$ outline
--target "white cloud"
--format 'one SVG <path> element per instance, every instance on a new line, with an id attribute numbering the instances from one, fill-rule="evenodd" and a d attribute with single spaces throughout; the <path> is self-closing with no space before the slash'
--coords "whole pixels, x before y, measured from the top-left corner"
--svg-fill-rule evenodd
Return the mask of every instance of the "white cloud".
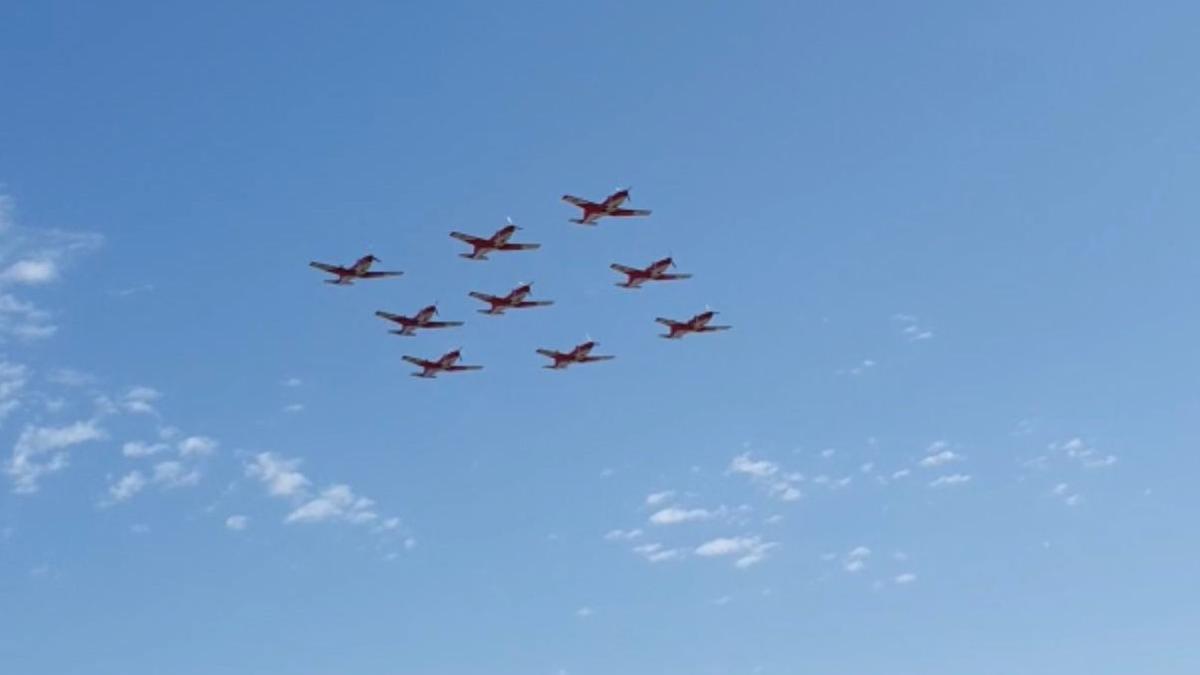
<path id="1" fill-rule="evenodd" d="M 27 285 L 41 285 L 55 281 L 58 277 L 58 268 L 54 260 L 44 259 L 24 259 L 16 262 L 0 273 L 0 283 L 9 283 Z"/>
<path id="2" fill-rule="evenodd" d="M 316 497 L 306 502 L 291 512 L 284 521 L 288 523 L 313 523 L 339 520 L 357 524 L 369 522 L 377 518 L 377 514 L 371 510 L 374 504 L 372 500 L 355 495 L 348 485 L 338 484 L 325 489 Z"/>
<path id="3" fill-rule="evenodd" d="M 301 412 L 305 409 L 305 405 L 298 403 L 294 403 L 283 406 L 283 411 L 287 413 L 294 414 Z"/>
<path id="4" fill-rule="evenodd" d="M 726 509 L 710 510 L 701 508 L 691 509 L 685 509 L 678 507 L 670 507 L 657 511 L 649 517 L 649 522 L 655 525 L 672 525 L 695 521 L 709 520 L 725 513 Z"/>
<path id="5" fill-rule="evenodd" d="M 950 450 L 941 450 L 943 451 L 928 455 L 919 461 L 919 465 L 926 468 L 938 467 L 950 463 L 963 460 L 962 456 Z"/>
<path id="6" fill-rule="evenodd" d="M 296 470 L 301 460 L 282 458 L 272 452 L 263 452 L 255 456 L 253 463 L 246 465 L 245 471 L 247 476 L 258 479 L 266 485 L 269 493 L 274 496 L 294 496 L 302 494 L 310 482 L 303 474 Z"/>
<path id="7" fill-rule="evenodd" d="M 123 444 L 122 449 L 122 454 L 127 457 L 132 458 L 139 458 L 151 456 L 167 450 L 168 446 L 162 443 L 147 443 L 140 441 L 131 441 Z"/>
<path id="8" fill-rule="evenodd" d="M 847 560 L 844 566 L 846 571 L 852 573 L 856 573 L 864 569 L 866 565 L 865 561 L 859 559 Z"/>
<path id="9" fill-rule="evenodd" d="M 177 446 L 178 451 L 182 457 L 201 457 L 210 455 L 217 449 L 218 443 L 214 440 L 208 437 L 202 436 L 189 436 L 180 441 Z"/>
<path id="10" fill-rule="evenodd" d="M 898 585 L 905 585 L 913 583 L 917 580 L 917 575 L 913 573 L 903 573 L 894 577 L 893 582 Z"/>
<path id="11" fill-rule="evenodd" d="M 680 549 L 665 549 L 661 543 L 648 543 L 632 548 L 633 552 L 643 557 L 651 563 L 658 563 L 678 559 L 684 556 L 684 552 Z"/>
<path id="12" fill-rule="evenodd" d="M 575 614 L 578 618 L 585 619 L 591 617 L 595 612 L 589 607 L 585 606 L 576 610 Z"/>
<path id="13" fill-rule="evenodd" d="M 127 474 L 121 478 L 114 484 L 109 487 L 109 497 L 111 502 L 116 503 L 126 501 L 134 496 L 146 486 L 147 482 L 145 478 L 141 472 L 136 470 Z"/>
<path id="14" fill-rule="evenodd" d="M 803 480 L 803 475 L 792 473 L 785 473 L 777 463 L 767 460 L 754 460 L 748 452 L 734 457 L 726 473 L 738 474 L 748 476 L 752 482 L 762 486 L 770 497 L 785 501 L 796 501 L 803 496 L 797 484 Z"/>
<path id="15" fill-rule="evenodd" d="M 14 447 L 11 458 L 4 468 L 13 482 L 15 492 L 25 494 L 37 492 L 40 477 L 65 469 L 69 462 L 68 449 L 76 445 L 105 438 L 105 432 L 96 425 L 95 421 L 80 421 L 63 427 L 25 426 Z"/>
<path id="16" fill-rule="evenodd" d="M 177 461 L 165 461 L 155 464 L 153 472 L 153 482 L 167 488 L 191 486 L 199 482 L 201 475 L 199 471 L 194 468 L 186 466 L 182 463 Z"/>
<path id="17" fill-rule="evenodd" d="M 964 484 L 971 480 L 971 476 L 966 474 L 951 474 L 941 476 L 930 482 L 929 486 L 934 488 L 946 486 L 950 486 Z"/>
<path id="18" fill-rule="evenodd" d="M 930 339 L 934 337 L 934 333 L 930 330 L 925 329 L 920 325 L 917 317 L 912 315 L 904 314 L 894 314 L 892 319 L 900 325 L 901 333 L 908 341 L 918 341 Z"/>
<path id="19" fill-rule="evenodd" d="M 53 336 L 57 331 L 57 326 L 52 323 L 50 313 L 40 309 L 31 303 L 20 300 L 10 294 L 4 293 L 0 295 L 0 332 L 24 340 L 34 340 L 47 338 Z"/>
<path id="20" fill-rule="evenodd" d="M 143 386 L 135 386 L 128 391 L 124 396 L 122 400 L 122 405 L 124 409 L 132 413 L 143 414 L 155 414 L 156 410 L 152 404 L 161 398 L 161 393 L 151 387 Z"/>
<path id="21" fill-rule="evenodd" d="M 249 517 L 244 515 L 230 515 L 225 521 L 225 527 L 230 530 L 239 531 L 245 530 L 249 524 Z"/>
<path id="22" fill-rule="evenodd" d="M 647 506 L 655 506 L 663 503 L 672 498 L 675 494 L 675 492 L 671 490 L 667 490 L 650 494 L 646 497 L 645 502 Z"/>
<path id="23" fill-rule="evenodd" d="M 909 476 L 912 472 L 908 469 L 901 469 L 896 471 L 891 474 L 891 479 L 896 480 Z"/>
<path id="24" fill-rule="evenodd" d="M 614 529 L 605 534 L 605 539 L 610 541 L 629 540 L 640 537 L 643 533 L 643 530 L 634 528 L 630 530 Z"/>
<path id="25" fill-rule="evenodd" d="M 769 551 L 777 546 L 777 542 L 764 542 L 759 536 L 743 536 L 730 538 L 719 538 L 711 540 L 702 544 L 695 549 L 695 554 L 702 557 L 716 557 L 733 556 L 737 558 L 735 565 L 739 568 L 749 567 L 765 559 Z"/>
<path id="26" fill-rule="evenodd" d="M 282 385 L 286 387 L 298 387 L 302 385 L 302 381 L 296 377 L 291 377 L 283 380 Z"/>

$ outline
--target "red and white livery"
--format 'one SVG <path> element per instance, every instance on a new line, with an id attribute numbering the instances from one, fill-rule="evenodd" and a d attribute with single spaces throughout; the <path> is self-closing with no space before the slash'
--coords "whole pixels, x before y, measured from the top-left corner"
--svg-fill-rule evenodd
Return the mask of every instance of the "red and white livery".
<path id="1" fill-rule="evenodd" d="M 672 257 L 668 257 L 656 261 L 641 269 L 613 263 L 610 268 L 627 276 L 626 281 L 615 284 L 624 288 L 635 289 L 640 288 L 646 281 L 665 281 L 689 279 L 692 274 L 675 274 L 667 273 L 667 270 L 676 267 Z"/>
<path id="2" fill-rule="evenodd" d="M 690 333 L 703 333 L 727 330 L 732 326 L 724 325 L 710 326 L 710 322 L 718 312 L 708 310 L 685 321 L 677 321 L 660 317 L 655 319 L 658 323 L 666 325 L 670 331 L 666 334 L 660 334 L 660 337 L 671 339 L 679 339 Z"/>
<path id="3" fill-rule="evenodd" d="M 537 353 L 552 359 L 554 363 L 545 365 L 543 368 L 561 370 L 575 364 L 610 360 L 616 357 L 609 355 L 592 355 L 591 351 L 598 343 L 590 340 L 576 346 L 568 352 L 544 349 L 536 349 Z"/>
<path id="4" fill-rule="evenodd" d="M 570 219 L 571 222 L 583 225 L 595 225 L 603 217 L 618 217 L 647 216 L 651 214 L 651 210 L 622 208 L 623 204 L 630 200 L 630 188 L 624 188 L 612 193 L 599 203 L 571 195 L 563 195 L 562 200 L 582 209 L 581 218 Z"/>
<path id="5" fill-rule="evenodd" d="M 434 360 L 428 360 L 406 355 L 401 357 L 406 361 L 420 367 L 422 371 L 411 373 L 412 376 L 429 379 L 435 378 L 440 373 L 448 373 L 481 370 L 483 366 L 473 365 L 461 365 L 457 362 L 461 359 L 461 349 L 456 349 Z"/>
<path id="6" fill-rule="evenodd" d="M 313 261 L 308 264 L 314 268 L 336 276 L 336 278 L 325 280 L 325 283 L 337 285 L 350 285 L 356 280 L 400 276 L 404 272 L 396 271 L 370 271 L 371 266 L 380 260 L 373 255 L 369 254 L 360 258 L 349 266 L 342 266 Z"/>
<path id="7" fill-rule="evenodd" d="M 374 315 L 402 326 L 399 330 L 389 330 L 390 333 L 402 336 L 414 336 L 418 329 L 432 329 L 458 327 L 464 324 L 460 321 L 434 321 L 433 318 L 439 314 L 436 305 L 430 305 L 423 308 L 412 317 L 377 310 Z"/>
<path id="8" fill-rule="evenodd" d="M 515 232 L 522 229 L 509 219 L 507 225 L 495 232 L 492 236 L 487 238 L 470 235 L 455 231 L 450 233 L 451 237 L 461 240 L 472 247 L 471 253 L 460 253 L 460 257 L 472 260 L 488 260 L 487 254 L 497 251 L 508 251 L 531 250 L 540 248 L 540 244 L 530 243 L 513 243 L 509 241 Z"/>
<path id="9" fill-rule="evenodd" d="M 471 297 L 480 300 L 489 304 L 489 308 L 478 310 L 481 314 L 499 315 L 510 309 L 521 309 L 553 305 L 553 300 L 532 301 L 526 299 L 532 290 L 532 284 L 526 283 L 515 288 L 503 296 L 496 296 L 474 291 L 467 294 Z"/>

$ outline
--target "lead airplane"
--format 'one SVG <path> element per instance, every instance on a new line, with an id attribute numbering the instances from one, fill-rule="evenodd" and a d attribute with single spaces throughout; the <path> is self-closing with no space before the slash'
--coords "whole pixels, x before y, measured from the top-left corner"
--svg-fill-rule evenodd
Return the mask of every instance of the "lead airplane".
<path id="1" fill-rule="evenodd" d="M 640 288 L 646 281 L 661 281 L 680 280 L 692 278 L 692 274 L 669 274 L 665 271 L 676 266 L 671 256 L 654 262 L 643 269 L 636 268 L 614 263 L 610 268 L 627 276 L 626 281 L 617 283 L 619 287 L 634 289 Z"/>
<path id="2" fill-rule="evenodd" d="M 611 194 L 599 203 L 571 195 L 563 195 L 562 200 L 582 209 L 582 217 L 575 219 L 570 219 L 571 222 L 583 225 L 595 225 L 601 217 L 617 217 L 646 216 L 651 214 L 651 210 L 622 208 L 623 203 L 630 201 L 630 188 L 622 188 Z"/>
<path id="3" fill-rule="evenodd" d="M 407 355 L 401 357 L 406 361 L 422 368 L 420 372 L 411 373 L 412 376 L 429 379 L 435 378 L 438 373 L 445 373 L 481 370 L 483 366 L 473 365 L 461 365 L 457 363 L 461 357 L 461 349 L 456 349 L 432 361 Z"/>
<path id="4" fill-rule="evenodd" d="M 475 291 L 469 292 L 469 296 L 488 303 L 490 307 L 485 310 L 477 310 L 483 314 L 499 315 L 510 309 L 520 309 L 552 305 L 553 301 L 546 300 L 540 301 L 532 301 L 524 299 L 531 293 L 532 284 L 526 283 L 515 288 L 504 296 L 496 296 Z"/>
<path id="5" fill-rule="evenodd" d="M 510 239 L 515 232 L 522 229 L 508 218 L 508 225 L 496 231 L 492 236 L 487 238 L 470 235 L 455 231 L 450 233 L 451 237 L 461 240 L 472 247 L 472 253 L 460 253 L 460 257 L 472 260 L 488 260 L 487 255 L 492 252 L 501 251 L 533 250 L 540 248 L 540 244 L 526 243 L 509 243 Z"/>
<path id="6" fill-rule="evenodd" d="M 360 258 L 348 267 L 318 262 L 309 262 L 310 266 L 330 274 L 336 275 L 336 279 L 326 279 L 325 283 L 337 285 L 350 285 L 356 280 L 400 276 L 404 272 L 396 271 L 370 271 L 371 266 L 380 260 L 373 255 L 369 254 Z"/>
<path id="7" fill-rule="evenodd" d="M 654 320 L 668 327 L 669 333 L 660 335 L 660 337 L 671 339 L 679 339 L 690 333 L 701 333 L 728 330 L 732 326 L 724 325 L 714 326 L 709 323 L 718 312 L 707 310 L 685 321 L 677 321 L 659 317 Z"/>
<path id="8" fill-rule="evenodd" d="M 611 360 L 616 357 L 609 355 L 591 355 L 591 351 L 598 343 L 590 340 L 575 346 L 570 352 L 560 352 L 555 350 L 541 349 L 534 350 L 539 354 L 553 359 L 553 363 L 542 366 L 548 369 L 564 369 L 574 364 Z"/>
<path id="9" fill-rule="evenodd" d="M 462 326 L 464 322 L 456 321 L 433 321 L 433 317 L 438 315 L 437 305 L 430 305 L 423 308 L 412 317 L 390 313 L 385 311 L 376 311 L 374 315 L 400 325 L 402 329 L 389 331 L 390 333 L 402 336 L 413 336 L 418 329 L 429 329 L 446 328 Z"/>

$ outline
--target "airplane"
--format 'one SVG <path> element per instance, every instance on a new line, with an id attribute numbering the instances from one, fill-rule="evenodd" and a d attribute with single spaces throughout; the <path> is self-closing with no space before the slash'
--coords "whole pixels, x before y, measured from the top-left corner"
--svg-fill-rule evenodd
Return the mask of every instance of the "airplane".
<path id="1" fill-rule="evenodd" d="M 542 366 L 548 369 L 564 369 L 573 364 L 610 360 L 616 357 L 610 355 L 594 356 L 589 353 L 598 343 L 589 340 L 576 346 L 569 352 L 560 352 L 555 350 L 541 349 L 534 350 L 539 354 L 553 359 L 553 363 Z"/>
<path id="2" fill-rule="evenodd" d="M 600 218 L 608 216 L 615 217 L 646 216 L 651 214 L 651 210 L 621 208 L 626 201 L 630 201 L 630 188 L 622 188 L 611 194 L 602 201 L 598 203 L 570 195 L 564 195 L 561 199 L 582 209 L 582 218 L 570 219 L 571 222 L 583 225 L 595 225 Z"/>
<path id="3" fill-rule="evenodd" d="M 727 325 L 714 326 L 708 324 L 718 312 L 708 310 L 685 321 L 677 321 L 659 317 L 654 320 L 669 327 L 669 333 L 660 335 L 660 337 L 671 339 L 679 339 L 690 333 L 700 333 L 727 330 L 732 327 Z"/>
<path id="4" fill-rule="evenodd" d="M 336 275 L 337 279 L 326 279 L 325 283 L 337 285 L 351 285 L 354 280 L 390 277 L 402 275 L 401 271 L 369 271 L 372 264 L 380 261 L 376 256 L 369 254 L 360 258 L 348 267 L 341 266 L 318 262 L 309 262 L 310 266 L 328 273 Z"/>
<path id="5" fill-rule="evenodd" d="M 471 365 L 459 365 L 458 362 L 461 357 L 461 349 L 455 349 L 432 361 L 407 355 L 402 356 L 403 360 L 423 368 L 420 372 L 409 373 L 415 377 L 433 379 L 440 373 L 461 372 L 466 371 L 481 370 L 483 366 Z"/>
<path id="6" fill-rule="evenodd" d="M 613 263 L 610 268 L 627 276 L 628 280 L 615 284 L 620 287 L 634 289 L 640 288 L 642 284 L 648 281 L 660 281 L 679 280 L 691 278 L 692 274 L 669 274 L 665 271 L 676 266 L 671 256 L 652 263 L 643 269 L 635 268 Z"/>
<path id="7" fill-rule="evenodd" d="M 437 305 L 428 305 L 411 317 L 395 314 L 384 311 L 376 311 L 374 315 L 401 325 L 401 330 L 389 330 L 390 333 L 402 336 L 414 336 L 418 329 L 427 329 L 446 328 L 462 326 L 464 322 L 458 321 L 433 321 L 432 318 L 438 314 Z"/>
<path id="8" fill-rule="evenodd" d="M 490 307 L 486 309 L 477 310 L 483 314 L 499 315 L 510 309 L 528 308 L 552 305 L 554 301 L 530 301 L 525 299 L 531 292 L 532 284 L 526 283 L 515 288 L 506 295 L 501 297 L 474 291 L 470 292 L 469 296 L 488 303 Z"/>
<path id="9" fill-rule="evenodd" d="M 450 233 L 451 237 L 461 240 L 472 247 L 472 253 L 460 253 L 460 257 L 472 260 L 487 260 L 489 253 L 496 251 L 534 250 L 540 248 L 540 244 L 520 243 L 510 243 L 509 240 L 515 232 L 522 229 L 508 218 L 508 225 L 500 229 L 488 238 L 474 236 L 455 231 Z"/>

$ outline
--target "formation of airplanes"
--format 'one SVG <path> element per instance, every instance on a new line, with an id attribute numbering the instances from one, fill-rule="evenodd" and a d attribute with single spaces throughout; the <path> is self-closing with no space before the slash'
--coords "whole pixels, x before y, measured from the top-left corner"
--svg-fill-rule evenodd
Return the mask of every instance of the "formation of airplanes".
<path id="1" fill-rule="evenodd" d="M 603 217 L 650 216 L 651 210 L 624 208 L 630 201 L 630 188 L 621 188 L 597 202 L 565 194 L 562 199 L 582 210 L 581 217 L 569 219 L 574 223 L 593 226 Z M 490 253 L 534 250 L 540 248 L 539 243 L 515 243 L 510 240 L 521 228 L 508 219 L 507 224 L 486 238 L 454 231 L 449 235 L 471 247 L 470 253 L 459 253 L 460 257 L 475 261 L 487 261 Z M 397 326 L 387 332 L 398 336 L 413 337 L 420 331 L 461 327 L 465 322 L 437 320 L 438 308 L 436 303 L 425 306 L 411 316 L 378 310 L 375 315 Z M 637 289 L 649 282 L 688 280 L 693 274 L 670 272 L 677 267 L 672 256 L 653 261 L 642 269 L 614 262 L 610 268 L 626 277 L 617 286 L 628 289 Z M 372 270 L 373 265 L 381 260 L 368 253 L 347 266 L 311 261 L 310 266 L 333 276 L 324 283 L 342 286 L 351 285 L 356 281 L 400 276 L 404 272 Z M 531 300 L 532 283 L 522 283 L 503 295 L 493 295 L 477 291 L 468 292 L 468 296 L 487 304 L 487 308 L 477 310 L 482 314 L 498 316 L 510 310 L 542 307 L 554 304 L 553 300 Z M 573 365 L 612 360 L 615 355 L 596 355 L 591 352 L 599 344 L 589 338 L 567 351 L 538 348 L 534 352 L 551 360 L 543 368 L 562 371 Z M 481 370 L 481 365 L 461 365 L 461 347 L 433 359 L 404 355 L 403 360 L 418 367 L 412 376 L 427 379 L 436 378 L 439 374 Z M 655 321 L 666 326 L 668 331 L 659 337 L 677 340 L 689 334 L 729 330 L 731 326 L 710 324 L 717 312 L 708 309 L 685 320 L 657 317 Z"/>

